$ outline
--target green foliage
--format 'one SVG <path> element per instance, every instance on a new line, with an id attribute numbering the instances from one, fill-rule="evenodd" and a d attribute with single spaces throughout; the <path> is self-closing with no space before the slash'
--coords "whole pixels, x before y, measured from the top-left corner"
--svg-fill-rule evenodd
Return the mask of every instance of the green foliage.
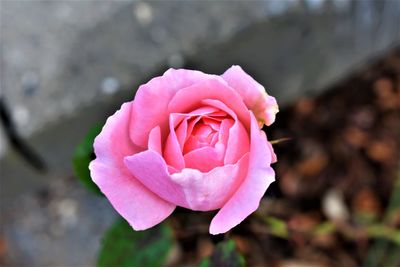
<path id="1" fill-rule="evenodd" d="M 323 235 L 332 233 L 336 231 L 336 227 L 335 227 L 334 223 L 327 221 L 322 223 L 315 228 L 313 232 L 314 235 Z"/>
<path id="2" fill-rule="evenodd" d="M 369 250 L 367 257 L 366 257 L 362 266 L 365 267 L 378 267 L 382 266 L 389 267 L 398 267 L 400 260 L 400 230 L 386 230 L 381 227 L 370 228 L 368 232 L 369 235 L 375 234 L 376 240 Z M 397 176 L 391 197 L 390 202 L 385 214 L 384 222 L 389 222 L 392 220 L 396 213 L 398 213 L 400 209 L 400 167 L 399 167 Z"/>
<path id="3" fill-rule="evenodd" d="M 245 267 L 245 262 L 244 258 L 236 249 L 236 243 L 232 240 L 227 240 L 218 244 L 212 255 L 208 258 L 202 260 L 198 266 L 199 267 Z"/>
<path id="4" fill-rule="evenodd" d="M 100 125 L 96 125 L 90 129 L 88 133 L 82 141 L 76 148 L 73 157 L 73 165 L 75 173 L 80 182 L 84 185 L 91 191 L 100 195 L 103 195 L 97 186 L 92 180 L 90 176 L 90 172 L 88 167 L 90 162 L 94 159 L 93 144 L 95 137 L 101 132 L 102 126 Z"/>
<path id="5" fill-rule="evenodd" d="M 270 216 L 266 218 L 265 219 L 265 223 L 267 224 L 268 228 L 268 229 L 272 235 L 283 238 L 287 238 L 289 235 L 286 223 L 285 222 L 285 221 Z"/>
<path id="6" fill-rule="evenodd" d="M 104 237 L 102 247 L 98 259 L 98 267 L 112 267 L 116 266 L 121 267 L 154 267 L 163 266 L 170 251 L 173 245 L 172 230 L 164 224 L 162 224 L 145 231 L 134 231 L 128 223 L 124 219 L 119 219 L 106 233 Z"/>

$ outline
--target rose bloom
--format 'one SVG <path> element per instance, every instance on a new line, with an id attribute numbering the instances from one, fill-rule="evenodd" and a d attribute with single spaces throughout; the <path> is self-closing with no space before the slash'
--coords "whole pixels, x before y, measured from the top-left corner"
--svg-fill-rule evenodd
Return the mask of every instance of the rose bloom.
<path id="1" fill-rule="evenodd" d="M 273 149 L 261 127 L 273 123 L 278 107 L 275 98 L 268 95 L 263 87 L 238 66 L 233 66 L 220 76 L 211 75 L 198 71 L 179 69 L 170 69 L 160 76 L 139 87 L 134 100 L 123 104 L 120 110 L 109 118 L 94 143 L 96 159 L 91 162 L 90 169 L 92 178 L 117 211 L 126 219 L 135 230 L 143 230 L 158 224 L 170 215 L 177 206 L 197 211 L 219 210 L 211 222 L 209 231 L 212 235 L 226 232 L 237 225 L 258 208 L 261 198 L 275 178 L 274 172 L 270 165 L 277 160 Z"/>

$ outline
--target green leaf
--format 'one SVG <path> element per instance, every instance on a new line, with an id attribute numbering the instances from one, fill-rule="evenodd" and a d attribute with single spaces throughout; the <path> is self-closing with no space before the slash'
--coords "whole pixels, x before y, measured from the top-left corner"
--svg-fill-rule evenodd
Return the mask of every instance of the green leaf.
<path id="1" fill-rule="evenodd" d="M 265 221 L 268 226 L 268 228 L 272 235 L 283 238 L 287 238 L 289 235 L 289 233 L 285 221 L 281 220 L 277 218 L 272 217 L 268 216 L 270 217 L 265 218 Z"/>
<path id="2" fill-rule="evenodd" d="M 94 159 L 93 144 L 95 138 L 101 131 L 103 125 L 96 125 L 90 129 L 88 133 L 78 146 L 76 148 L 73 157 L 73 165 L 75 173 L 80 182 L 84 185 L 91 191 L 100 195 L 103 195 L 97 186 L 92 180 L 90 176 L 90 172 L 88 167 L 90 162 Z"/>
<path id="3" fill-rule="evenodd" d="M 334 223 L 327 221 L 329 222 L 324 222 L 317 226 L 316 227 L 313 231 L 313 234 L 318 235 L 323 235 L 333 233 L 336 229 Z"/>
<path id="4" fill-rule="evenodd" d="M 202 260 L 198 266 L 199 267 L 245 267 L 245 262 L 244 258 L 236 249 L 236 243 L 232 240 L 227 240 L 218 244 L 212 255 L 208 258 Z"/>
<path id="5" fill-rule="evenodd" d="M 167 225 L 161 224 L 145 231 L 135 231 L 124 219 L 119 219 L 106 233 L 104 237 L 102 247 L 98 259 L 98 267 L 111 267 L 115 266 L 122 267 L 154 267 L 163 266 L 170 251 L 173 245 L 172 231 Z"/>
<path id="6" fill-rule="evenodd" d="M 365 257 L 362 267 L 378 267 L 382 266 L 389 267 L 399 267 L 398 263 L 400 260 L 400 231 L 396 230 L 394 232 L 390 232 L 384 231 L 384 236 L 378 230 L 379 238 L 376 238 L 375 242 L 370 248 L 366 257 Z M 394 214 L 396 214 L 400 208 L 400 166 L 397 173 L 397 176 L 387 210 L 386 210 L 383 222 L 387 223 L 391 221 Z M 389 235 L 395 243 L 391 243 L 387 240 L 383 239 L 385 235 Z M 375 228 L 373 232 L 369 231 L 369 234 L 373 233 L 376 234 L 376 231 L 380 228 Z"/>

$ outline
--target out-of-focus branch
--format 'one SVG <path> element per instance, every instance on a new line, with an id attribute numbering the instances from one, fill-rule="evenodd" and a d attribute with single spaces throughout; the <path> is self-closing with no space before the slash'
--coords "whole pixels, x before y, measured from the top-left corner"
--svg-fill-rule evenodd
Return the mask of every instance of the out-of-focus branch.
<path id="1" fill-rule="evenodd" d="M 0 96 L 0 121 L 4 127 L 5 133 L 11 145 L 26 162 L 34 168 L 39 171 L 46 171 L 47 169 L 46 165 L 42 158 L 20 137 L 16 130 L 16 128 L 12 120 L 5 103 L 3 97 Z"/>

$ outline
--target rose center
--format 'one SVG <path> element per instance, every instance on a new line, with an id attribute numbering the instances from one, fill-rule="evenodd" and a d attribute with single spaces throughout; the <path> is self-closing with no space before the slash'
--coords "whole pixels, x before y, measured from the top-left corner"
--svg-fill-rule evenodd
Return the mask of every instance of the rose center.
<path id="1" fill-rule="evenodd" d="M 183 153 L 185 154 L 191 151 L 202 147 L 209 146 L 214 147 L 218 140 L 218 133 L 220 126 L 220 121 L 208 118 L 201 118 L 193 127 L 192 131 L 188 135 L 183 149 Z"/>

